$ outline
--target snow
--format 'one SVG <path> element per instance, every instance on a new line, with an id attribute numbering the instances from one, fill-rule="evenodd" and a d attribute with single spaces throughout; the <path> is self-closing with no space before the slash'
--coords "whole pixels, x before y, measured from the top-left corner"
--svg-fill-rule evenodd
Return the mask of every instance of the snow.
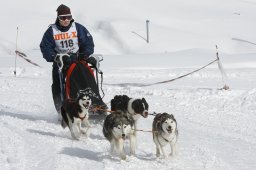
<path id="1" fill-rule="evenodd" d="M 256 169 L 256 128 L 254 124 L 256 119 L 256 65 L 255 30 L 256 2 L 252 0 L 164 0 L 160 1 L 146 0 L 135 1 L 111 0 L 106 1 L 94 0 L 83 1 L 47 0 L 42 1 L 34 0 L 21 1 L 17 0 L 3 1 L 0 9 L 3 14 L 0 41 L 0 164 L 1 170 L 68 169 L 104 169 L 108 170 L 115 169 L 204 169 L 208 170 L 223 169 Z M 49 24 L 55 22 L 56 8 L 62 3 L 69 5 L 76 21 L 85 25 L 94 37 L 95 45 L 95 53 L 104 55 L 104 61 L 100 64 L 104 74 L 103 89 L 106 95 L 103 100 L 109 105 L 110 100 L 116 95 L 125 94 L 134 98 L 145 98 L 149 104 L 149 112 L 167 112 L 174 115 L 178 123 L 179 136 L 178 143 L 179 156 L 166 159 L 155 157 L 155 146 L 150 132 L 138 132 L 136 156 L 128 156 L 127 161 L 121 161 L 117 155 L 109 156 L 110 143 L 102 135 L 102 123 L 91 121 L 92 125 L 90 137 L 79 140 L 73 140 L 68 129 L 62 129 L 58 121 L 51 94 L 51 63 L 47 63 L 42 57 L 39 46 L 42 37 Z M 219 57 L 227 78 L 223 77 L 216 62 L 202 70 L 186 77 L 168 83 L 142 87 L 143 84 L 149 84 L 172 79 L 193 71 L 207 64 L 216 59 L 216 52 L 215 45 L 218 45 Z M 13 76 L 15 56 L 17 26 L 18 28 L 18 49 L 27 54 L 29 59 L 39 64 L 41 68 L 33 66 L 21 58 L 17 57 L 17 76 Z M 138 124 L 140 130 L 150 131 L 152 127 L 153 115 L 148 118 L 140 118 Z M 135 32 L 146 39 L 145 25 L 148 18 L 150 31 L 149 43 L 131 32 Z M 230 86 L 229 90 L 220 89 L 226 84 Z M 128 141 L 125 148 L 128 149 Z M 170 151 L 168 145 L 166 149 Z"/>

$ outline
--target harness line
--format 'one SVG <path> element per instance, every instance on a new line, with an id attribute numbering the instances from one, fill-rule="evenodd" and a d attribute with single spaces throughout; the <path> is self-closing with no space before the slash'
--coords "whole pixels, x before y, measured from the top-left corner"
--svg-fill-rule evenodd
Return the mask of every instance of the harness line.
<path id="1" fill-rule="evenodd" d="M 148 130 L 136 129 L 131 129 L 135 131 L 148 132 L 158 132 L 153 130 Z"/>

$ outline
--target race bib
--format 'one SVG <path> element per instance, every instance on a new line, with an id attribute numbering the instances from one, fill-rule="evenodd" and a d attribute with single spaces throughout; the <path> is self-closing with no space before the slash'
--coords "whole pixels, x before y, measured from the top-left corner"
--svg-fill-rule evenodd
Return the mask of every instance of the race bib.
<path id="1" fill-rule="evenodd" d="M 73 22 L 70 28 L 67 32 L 62 32 L 55 26 L 57 25 L 52 25 L 53 32 L 53 36 L 55 41 L 56 46 L 55 49 L 57 52 L 62 54 L 67 53 L 76 53 L 79 49 L 78 43 L 77 30 L 74 22 Z"/>

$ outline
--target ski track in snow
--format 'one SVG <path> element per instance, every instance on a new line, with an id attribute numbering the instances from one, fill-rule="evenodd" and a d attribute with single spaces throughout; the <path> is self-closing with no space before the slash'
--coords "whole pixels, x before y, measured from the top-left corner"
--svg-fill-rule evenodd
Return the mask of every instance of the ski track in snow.
<path id="1" fill-rule="evenodd" d="M 90 139 L 83 138 L 79 141 L 73 140 L 67 128 L 63 130 L 57 121 L 57 116 L 54 109 L 51 97 L 49 71 L 40 72 L 40 76 L 36 74 L 29 74 L 26 70 L 15 78 L 8 71 L 0 77 L 0 91 L 2 95 L 0 107 L 0 132 L 1 136 L 0 159 L 1 169 L 85 169 L 146 169 L 241 169 L 247 169 L 246 164 L 256 167 L 254 162 L 256 147 L 256 139 L 254 123 L 256 119 L 255 113 L 256 109 L 256 89 L 246 86 L 226 91 L 217 89 L 221 86 L 221 79 L 218 70 L 209 69 L 172 83 L 143 88 L 130 86 L 125 87 L 108 85 L 103 86 L 106 94 L 105 102 L 109 102 L 114 95 L 123 94 L 136 98 L 145 97 L 150 106 L 150 111 L 173 113 L 178 122 L 179 135 L 179 156 L 166 160 L 155 157 L 155 146 L 152 139 L 152 134 L 147 132 L 138 132 L 136 157 L 128 156 L 127 161 L 121 161 L 117 155 L 109 156 L 110 143 L 103 137 L 101 123 L 93 124 Z M 119 70 L 109 70 L 105 77 L 104 82 L 110 82 L 118 84 L 119 80 L 140 83 L 152 81 L 157 81 L 163 77 L 163 70 L 149 71 L 144 69 L 143 74 L 132 74 L 137 70 L 121 69 Z M 146 119 L 142 118 L 139 121 L 138 129 L 151 130 L 152 117 Z M 179 69 L 164 70 L 170 78 L 181 74 Z M 232 73 L 230 82 L 241 78 L 233 74 L 243 74 L 243 71 L 238 73 Z M 126 150 L 128 150 L 128 142 L 126 142 Z M 165 148 L 170 152 L 169 145 Z"/>

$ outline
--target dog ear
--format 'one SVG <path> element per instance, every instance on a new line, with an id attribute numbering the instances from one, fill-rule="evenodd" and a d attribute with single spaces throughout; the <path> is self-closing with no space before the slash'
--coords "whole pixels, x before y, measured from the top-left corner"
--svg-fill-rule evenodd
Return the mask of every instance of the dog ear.
<path id="1" fill-rule="evenodd" d="M 110 114 L 106 117 L 104 122 L 108 122 L 109 123 L 105 125 L 109 128 L 113 128 L 114 124 L 114 120 L 116 116 L 116 113 L 114 112 Z"/>
<path id="2" fill-rule="evenodd" d="M 171 114 L 171 118 L 176 122 L 176 120 L 173 115 L 174 114 Z"/>
<path id="3" fill-rule="evenodd" d="M 163 113 L 161 117 L 161 122 L 164 122 L 165 121 L 167 117 L 166 113 Z"/>
<path id="4" fill-rule="evenodd" d="M 80 95 L 80 92 L 77 92 L 77 95 L 76 100 L 78 100 Z"/>
<path id="5" fill-rule="evenodd" d="M 145 102 L 146 104 L 146 102 L 145 98 L 142 98 L 142 102 Z"/>
<path id="6" fill-rule="evenodd" d="M 146 98 L 142 98 L 142 102 L 144 103 L 146 111 L 147 109 L 148 111 L 149 106 L 146 100 L 144 99 Z"/>
<path id="7" fill-rule="evenodd" d="M 155 118 L 157 120 L 161 119 L 160 118 L 161 113 L 160 115 L 160 113 L 156 113 Z M 154 113 L 155 113 L 155 112 L 154 111 Z"/>
<path id="8" fill-rule="evenodd" d="M 162 114 L 160 113 L 156 116 L 159 116 L 157 117 L 157 121 L 156 125 L 157 129 L 162 129 L 162 125 L 161 127 L 162 123 Z"/>
<path id="9" fill-rule="evenodd" d="M 148 105 L 148 104 L 145 98 L 142 98 L 142 102 L 147 105 Z"/>

